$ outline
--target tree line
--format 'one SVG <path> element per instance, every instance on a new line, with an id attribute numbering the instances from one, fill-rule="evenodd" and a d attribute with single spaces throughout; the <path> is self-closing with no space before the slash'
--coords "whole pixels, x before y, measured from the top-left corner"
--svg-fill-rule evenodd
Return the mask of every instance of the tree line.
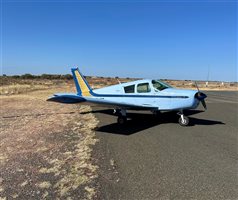
<path id="1" fill-rule="evenodd" d="M 33 75 L 28 73 L 26 74 L 20 75 L 16 75 L 8 76 L 5 74 L 4 73 L 2 77 L 6 77 L 18 79 L 50 79 L 48 80 L 57 79 L 69 80 L 73 79 L 73 76 L 70 74 L 61 75 L 53 74 L 47 74 L 37 75 Z"/>

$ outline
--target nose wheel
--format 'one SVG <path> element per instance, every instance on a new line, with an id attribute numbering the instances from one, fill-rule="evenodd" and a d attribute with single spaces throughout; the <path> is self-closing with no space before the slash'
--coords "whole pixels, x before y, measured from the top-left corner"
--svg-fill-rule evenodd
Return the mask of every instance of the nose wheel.
<path id="1" fill-rule="evenodd" d="M 181 116 L 180 117 L 178 121 L 181 126 L 188 126 L 189 124 L 189 118 L 183 115 L 185 114 L 182 113 L 177 113 Z"/>
<path id="2" fill-rule="evenodd" d="M 179 119 L 179 124 L 182 126 L 187 126 L 189 123 L 189 118 L 185 116 L 181 115 L 181 117 Z"/>

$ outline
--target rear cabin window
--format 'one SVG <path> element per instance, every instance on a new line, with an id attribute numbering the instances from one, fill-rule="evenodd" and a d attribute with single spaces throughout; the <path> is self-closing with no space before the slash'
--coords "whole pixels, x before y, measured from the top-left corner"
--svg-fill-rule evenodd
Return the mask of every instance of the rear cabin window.
<path id="1" fill-rule="evenodd" d="M 132 85 L 124 87 L 125 94 L 126 93 L 134 93 L 135 89 L 135 85 Z"/>
<path id="2" fill-rule="evenodd" d="M 151 91 L 149 84 L 150 83 L 140 83 L 142 84 L 138 84 L 137 87 L 137 92 L 140 93 L 147 93 Z"/>

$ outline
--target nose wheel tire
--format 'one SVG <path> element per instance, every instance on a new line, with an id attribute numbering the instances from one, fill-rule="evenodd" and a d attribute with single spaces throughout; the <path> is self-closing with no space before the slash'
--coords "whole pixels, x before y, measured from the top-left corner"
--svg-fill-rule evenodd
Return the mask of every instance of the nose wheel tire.
<path id="1" fill-rule="evenodd" d="M 182 115 L 179 119 L 179 124 L 182 126 L 187 126 L 189 123 L 189 118 L 185 116 L 182 117 Z"/>
<path id="2" fill-rule="evenodd" d="M 119 116 L 117 120 L 118 124 L 122 124 L 120 125 L 126 124 L 127 120 L 127 118 L 123 116 Z"/>

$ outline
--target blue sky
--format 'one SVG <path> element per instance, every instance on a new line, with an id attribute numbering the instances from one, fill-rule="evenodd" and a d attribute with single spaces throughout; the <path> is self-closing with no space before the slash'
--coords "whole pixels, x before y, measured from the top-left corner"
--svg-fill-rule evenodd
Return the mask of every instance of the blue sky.
<path id="1" fill-rule="evenodd" d="M 45 73 L 60 74 L 70 73 L 70 67 L 78 66 L 85 75 L 156 78 L 206 80 L 209 67 L 210 69 L 210 80 L 237 81 L 237 3 L 233 1 L 157 1 L 150 2 L 134 1 L 115 2 L 105 1 L 98 2 L 74 1 L 11 1 L 3 0 L 2 5 L 2 66 L 1 72 L 9 75 L 26 73 L 39 74 Z"/>

